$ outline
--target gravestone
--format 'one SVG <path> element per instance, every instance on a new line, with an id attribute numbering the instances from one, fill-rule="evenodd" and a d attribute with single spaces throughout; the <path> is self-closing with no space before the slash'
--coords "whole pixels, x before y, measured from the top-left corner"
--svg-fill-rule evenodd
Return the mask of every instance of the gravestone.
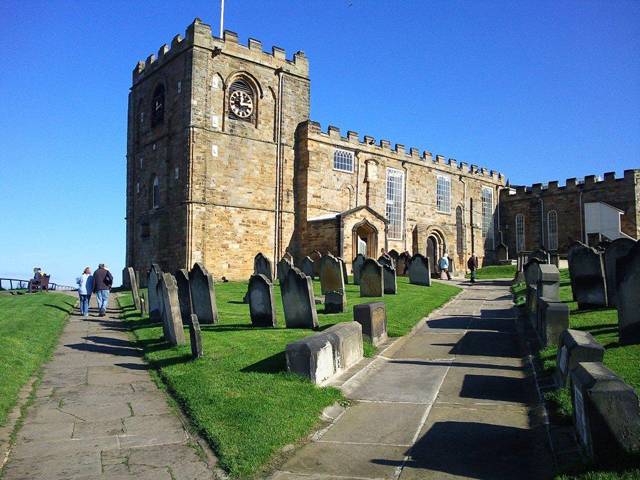
<path id="1" fill-rule="evenodd" d="M 408 266 L 410 262 L 411 258 L 410 254 L 408 252 L 404 252 L 400 254 L 396 263 L 396 272 L 398 276 L 405 276 L 407 272 Z"/>
<path id="2" fill-rule="evenodd" d="M 180 310 L 178 295 L 178 288 L 176 280 L 171 273 L 163 273 L 160 284 L 162 288 L 162 296 L 163 310 L 162 319 L 166 334 L 165 339 L 173 345 L 184 345 L 186 342 Z"/>
<path id="3" fill-rule="evenodd" d="M 285 323 L 287 328 L 317 328 L 318 324 L 313 287 L 312 279 L 294 267 L 288 272 L 284 283 L 280 285 L 285 318 Z"/>
<path id="4" fill-rule="evenodd" d="M 189 274 L 189 278 L 191 297 L 192 312 L 197 315 L 200 324 L 214 324 L 218 322 L 218 315 L 216 302 L 214 280 L 203 265 L 199 263 L 195 263 Z"/>
<path id="5" fill-rule="evenodd" d="M 341 263 L 342 266 L 343 276 L 344 281 L 345 285 L 349 283 L 349 280 L 347 268 L 345 261 L 340 257 L 336 257 Z"/>
<path id="6" fill-rule="evenodd" d="M 192 311 L 191 304 L 191 295 L 189 283 L 189 272 L 185 269 L 179 269 L 174 273 L 178 288 L 178 295 L 180 307 L 182 321 L 184 325 L 190 325 Z"/>
<path id="7" fill-rule="evenodd" d="M 395 262 L 393 258 L 389 255 L 387 254 L 382 254 L 378 259 L 378 263 L 382 265 L 387 265 L 391 266 L 395 268 Z"/>
<path id="8" fill-rule="evenodd" d="M 636 244 L 637 242 L 627 238 L 619 238 L 610 243 L 607 247 L 604 253 L 604 259 L 606 278 L 607 294 L 609 306 L 614 307 L 616 306 L 617 296 L 617 279 L 616 281 L 617 264 L 618 260 L 626 256 Z M 621 265 L 625 265 L 623 261 Z"/>
<path id="9" fill-rule="evenodd" d="M 391 266 L 383 264 L 383 276 L 384 294 L 397 294 L 397 287 L 396 270 Z"/>
<path id="10" fill-rule="evenodd" d="M 283 283 L 289 270 L 293 267 L 293 263 L 288 257 L 283 257 L 278 263 L 276 268 L 277 270 L 277 277 L 280 284 Z"/>
<path id="11" fill-rule="evenodd" d="M 501 243 L 496 247 L 495 252 L 496 258 L 498 262 L 503 263 L 508 261 L 509 259 L 508 253 L 508 249 L 506 245 L 502 243 Z"/>
<path id="12" fill-rule="evenodd" d="M 537 299 L 538 318 L 537 325 L 537 331 L 543 348 L 550 346 L 555 346 L 559 343 L 561 334 L 569 328 L 569 308 L 568 304 L 559 301 L 555 299 L 547 298 L 542 296 Z"/>
<path id="13" fill-rule="evenodd" d="M 354 305 L 353 312 L 354 320 L 362 325 L 362 331 L 363 337 L 367 338 L 374 346 L 381 344 L 387 339 L 387 325 L 386 308 L 384 302 L 375 302 L 371 303 Z"/>
<path id="14" fill-rule="evenodd" d="M 384 290 L 383 267 L 375 259 L 367 258 L 362 266 L 360 278 L 360 297 L 379 297 L 384 295 Z"/>
<path id="15" fill-rule="evenodd" d="M 123 289 L 128 290 L 126 289 L 131 289 L 131 284 L 130 275 L 128 269 L 130 267 L 124 267 L 122 271 L 122 285 Z"/>
<path id="16" fill-rule="evenodd" d="M 634 389 L 625 383 L 612 371 L 599 362 L 582 362 L 571 374 L 573 417 L 578 441 L 589 458 L 597 465 L 615 467 L 627 464 L 631 461 L 636 463 L 640 454 L 640 409 L 638 396 Z"/>
<path id="17" fill-rule="evenodd" d="M 162 272 L 158 264 L 152 264 L 151 268 L 148 274 L 147 289 L 148 287 L 147 301 L 147 305 L 149 313 L 149 317 L 153 320 L 159 320 L 161 315 L 161 310 L 160 299 L 157 294 L 157 286 Z"/>
<path id="18" fill-rule="evenodd" d="M 549 252 L 544 249 L 537 249 L 529 254 L 529 261 L 533 259 L 537 259 L 540 263 L 545 264 L 550 263 Z"/>
<path id="19" fill-rule="evenodd" d="M 273 282 L 272 265 L 271 261 L 264 255 L 260 251 L 254 258 L 254 274 L 262 274 L 266 276 L 270 282 Z"/>
<path id="20" fill-rule="evenodd" d="M 527 286 L 532 285 L 537 285 L 540 273 L 540 268 L 541 262 L 537 259 L 534 258 L 525 263 L 523 267 L 523 271 L 525 279 Z"/>
<path id="21" fill-rule="evenodd" d="M 361 254 L 357 254 L 352 263 L 353 281 L 355 285 L 360 285 L 361 270 L 365 260 L 365 256 Z"/>
<path id="22" fill-rule="evenodd" d="M 620 343 L 625 344 L 640 343 L 640 242 L 636 242 L 635 246 L 629 251 L 628 255 L 619 259 L 617 263 L 616 274 L 617 306 L 619 335 Z"/>
<path id="23" fill-rule="evenodd" d="M 139 287 L 135 271 L 132 267 L 128 267 L 125 269 L 126 275 L 126 279 L 127 280 L 123 279 L 123 284 L 127 284 L 131 290 L 135 309 L 139 311 L 141 307 L 140 302 L 140 298 Z"/>
<path id="24" fill-rule="evenodd" d="M 429 259 L 421 254 L 417 253 L 412 258 L 408 268 L 408 272 L 410 283 L 413 284 L 427 286 L 431 286 L 431 279 Z"/>
<path id="25" fill-rule="evenodd" d="M 190 344 L 192 356 L 192 359 L 197 359 L 202 357 L 203 355 L 201 332 L 200 326 L 197 315 L 193 314 L 190 317 L 189 333 L 190 337 Z"/>
<path id="26" fill-rule="evenodd" d="M 324 296 L 327 292 L 334 291 L 344 292 L 345 288 L 342 265 L 341 261 L 330 254 L 326 254 L 320 261 L 320 274 L 321 292 Z"/>
<path id="27" fill-rule="evenodd" d="M 570 247 L 568 251 L 568 260 L 571 283 L 574 298 L 578 304 L 578 308 L 582 309 L 592 307 L 603 307 L 607 305 L 607 298 L 605 278 L 604 263 L 602 253 L 579 242 L 574 242 Z"/>
<path id="28" fill-rule="evenodd" d="M 604 347 L 596 341 L 594 337 L 588 332 L 579 330 L 567 329 L 561 333 L 558 345 L 558 351 L 556 361 L 556 370 L 555 375 L 558 385 L 565 386 L 571 372 L 581 362 L 602 362 L 604 354 Z"/>
<path id="29" fill-rule="evenodd" d="M 560 273 L 556 265 L 546 264 L 539 265 L 537 286 L 538 290 L 538 296 L 547 298 L 555 301 L 559 301 Z"/>
<path id="30" fill-rule="evenodd" d="M 324 301 L 322 302 L 324 305 L 324 312 L 329 314 L 330 313 L 340 313 L 344 311 L 347 304 L 346 299 L 346 295 L 344 291 L 328 291 L 324 296 Z"/>
<path id="31" fill-rule="evenodd" d="M 399 257 L 399 251 L 398 253 L 395 249 L 391 249 L 388 253 L 388 257 L 389 255 L 393 260 L 396 264 Z"/>
<path id="32" fill-rule="evenodd" d="M 314 250 L 311 255 L 311 258 L 314 262 L 313 266 L 314 268 L 314 277 L 318 277 L 319 276 L 320 266 L 320 262 L 323 256 L 320 251 L 316 250 Z"/>
<path id="33" fill-rule="evenodd" d="M 308 256 L 306 256 L 303 261 L 302 263 L 302 267 L 301 269 L 303 273 L 312 279 L 315 277 L 315 272 L 314 261 Z"/>
<path id="34" fill-rule="evenodd" d="M 335 369 L 338 373 L 353 366 L 363 358 L 363 345 L 362 328 L 359 323 L 353 321 L 351 322 L 340 322 L 326 329 L 322 333 L 328 336 L 330 341 L 333 345 Z"/>
<path id="35" fill-rule="evenodd" d="M 277 324 L 273 288 L 272 284 L 264 274 L 255 274 L 250 277 L 248 291 L 251 321 L 253 326 L 260 327 L 275 327 Z"/>

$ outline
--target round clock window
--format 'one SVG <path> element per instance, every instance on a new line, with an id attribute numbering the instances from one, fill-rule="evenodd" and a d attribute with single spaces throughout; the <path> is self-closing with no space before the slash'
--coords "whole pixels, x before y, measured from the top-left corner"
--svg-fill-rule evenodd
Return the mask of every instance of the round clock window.
<path id="1" fill-rule="evenodd" d="M 254 104 L 252 92 L 244 82 L 239 81 L 232 83 L 229 96 L 229 110 L 232 117 L 243 120 L 249 120 L 254 111 Z"/>

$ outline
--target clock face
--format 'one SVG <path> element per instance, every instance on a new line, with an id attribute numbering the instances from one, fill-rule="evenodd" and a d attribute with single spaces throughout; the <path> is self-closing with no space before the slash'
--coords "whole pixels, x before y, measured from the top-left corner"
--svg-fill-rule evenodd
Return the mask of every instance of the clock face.
<path id="1" fill-rule="evenodd" d="M 251 96 L 247 93 L 240 90 L 236 90 L 231 93 L 229 101 L 230 103 L 230 108 L 234 115 L 240 118 L 245 119 L 251 115 L 253 111 L 253 102 Z"/>

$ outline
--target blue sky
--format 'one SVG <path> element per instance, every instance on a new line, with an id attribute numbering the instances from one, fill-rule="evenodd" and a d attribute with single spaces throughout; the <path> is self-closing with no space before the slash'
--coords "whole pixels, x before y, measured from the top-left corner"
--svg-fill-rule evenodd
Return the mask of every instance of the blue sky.
<path id="1" fill-rule="evenodd" d="M 640 1 L 528 1 L 226 0 L 225 25 L 246 42 L 249 36 L 261 40 L 265 49 L 278 44 L 290 55 L 303 49 L 311 62 L 313 120 L 358 132 L 504 172 L 513 183 L 527 184 L 640 167 Z M 218 29 L 219 1 L 4 1 L 0 2 L 0 39 L 2 43 L 0 78 L 0 276 L 28 277 L 33 266 L 40 265 L 58 282 L 71 283 L 85 265 L 107 262 L 119 279 L 125 256 L 125 175 L 127 95 L 133 66 L 183 31 L 196 16 Z"/>

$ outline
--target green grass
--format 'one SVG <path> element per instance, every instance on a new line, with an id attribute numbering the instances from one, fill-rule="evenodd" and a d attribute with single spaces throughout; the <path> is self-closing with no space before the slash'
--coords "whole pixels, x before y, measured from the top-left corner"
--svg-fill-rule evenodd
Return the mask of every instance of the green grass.
<path id="1" fill-rule="evenodd" d="M 590 332 L 601 345 L 605 346 L 604 364 L 619 375 L 624 381 L 640 392 L 640 371 L 637 366 L 640 365 L 640 345 L 629 345 L 623 346 L 619 345 L 617 313 L 616 309 L 606 308 L 587 310 L 578 310 L 577 303 L 573 301 L 568 270 L 564 269 L 560 271 L 560 299 L 570 306 L 570 328 Z M 544 393 L 549 409 L 549 413 L 554 423 L 568 425 L 572 423 L 573 408 L 569 389 L 565 387 Z M 576 476 L 563 476 L 557 478 L 564 479 L 573 478 L 583 480 L 633 479 L 640 479 L 640 471 L 635 470 L 630 472 L 589 472 Z M 551 374 L 556 368 L 557 347 L 551 346 L 539 352 L 546 373 Z M 527 292 L 523 284 L 515 285 L 513 289 L 517 301 L 523 301 L 522 295 Z"/>
<path id="2" fill-rule="evenodd" d="M 161 378 L 192 420 L 195 426 L 213 447 L 223 468 L 233 476 L 244 478 L 259 474 L 283 447 L 301 440 L 318 425 L 320 412 L 327 406 L 344 399 L 339 390 L 332 388 L 319 388 L 299 376 L 287 373 L 284 351 L 287 344 L 315 332 L 308 329 L 285 329 L 279 286 L 274 288 L 279 328 L 253 328 L 250 324 L 248 305 L 241 303 L 247 288 L 247 283 L 231 282 L 215 284 L 220 323 L 214 326 L 202 326 L 202 335 L 204 358 L 191 362 L 189 346 L 169 348 L 161 339 L 161 328 L 131 309 L 131 295 L 125 293 L 120 300 L 125 309 L 125 316 L 144 350 L 146 359 L 159 370 Z M 335 323 L 352 320 L 353 304 L 384 300 L 387 306 L 388 331 L 391 336 L 404 335 L 423 317 L 458 293 L 457 287 L 438 283 L 429 288 L 409 284 L 406 278 L 398 278 L 398 295 L 388 295 L 383 298 L 360 298 L 358 286 L 347 285 L 348 311 L 340 314 L 325 315 L 318 306 L 320 329 Z M 373 347 L 368 345 L 368 353 L 373 354 Z M 315 281 L 314 288 L 319 291 L 319 284 Z"/>
<path id="3" fill-rule="evenodd" d="M 476 278 L 485 280 L 494 279 L 511 279 L 515 277 L 516 271 L 516 265 L 492 265 L 479 268 L 476 272 Z M 466 278 L 470 278 L 470 274 L 466 274 Z"/>
<path id="4" fill-rule="evenodd" d="M 57 343 L 58 338 L 66 322 L 68 315 L 72 310 L 76 302 L 76 298 L 65 294 L 53 293 L 36 293 L 21 295 L 0 295 L 0 425 L 4 425 L 8 414 L 16 403 L 20 390 L 44 362 L 49 358 Z"/>

